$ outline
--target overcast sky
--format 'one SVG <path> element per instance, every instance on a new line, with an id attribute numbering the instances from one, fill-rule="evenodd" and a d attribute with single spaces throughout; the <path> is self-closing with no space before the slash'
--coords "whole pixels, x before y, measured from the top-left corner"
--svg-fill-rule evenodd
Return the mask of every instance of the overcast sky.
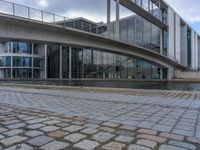
<path id="1" fill-rule="evenodd" d="M 90 19 L 97 22 L 106 20 L 106 0 L 8 0 L 8 1 L 24 5 L 31 7 L 37 8 L 63 15 L 70 18 L 79 17 L 84 17 L 88 19 Z M 172 8 L 177 11 L 179 15 L 187 21 L 196 31 L 200 33 L 200 0 L 164 0 L 172 6 Z M 121 11 L 121 17 L 124 16 L 130 15 L 130 12 L 126 11 L 122 8 Z M 112 10 L 114 11 L 114 1 L 113 4 Z M 112 17 L 114 18 L 114 13 L 112 13 Z"/>

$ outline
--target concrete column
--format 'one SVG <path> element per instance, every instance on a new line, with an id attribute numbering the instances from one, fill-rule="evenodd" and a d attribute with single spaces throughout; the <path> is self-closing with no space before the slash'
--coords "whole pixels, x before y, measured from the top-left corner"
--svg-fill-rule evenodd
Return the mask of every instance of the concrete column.
<path id="1" fill-rule="evenodd" d="M 163 31 L 164 30 L 160 29 L 160 53 L 162 56 L 163 52 Z"/>
<path id="2" fill-rule="evenodd" d="M 110 35 L 111 30 L 110 32 L 110 27 L 111 13 L 111 0 L 107 0 L 107 33 L 109 37 Z"/>
<path id="3" fill-rule="evenodd" d="M 45 45 L 45 58 L 44 63 L 45 61 L 44 65 L 45 71 L 44 76 L 46 80 L 47 78 L 47 58 L 48 60 L 47 54 L 48 56 L 47 51 L 47 45 Z"/>
<path id="4" fill-rule="evenodd" d="M 34 77 L 34 58 L 32 56 L 32 80 Z M 32 42 L 32 55 L 34 55 L 34 44 Z"/>
<path id="5" fill-rule="evenodd" d="M 160 68 L 160 78 L 162 81 L 163 77 L 163 70 L 164 69 Z"/>
<path id="6" fill-rule="evenodd" d="M 72 59 L 72 49 L 73 48 L 69 47 L 69 79 L 72 79 L 72 61 L 71 63 Z"/>
<path id="7" fill-rule="evenodd" d="M 11 79 L 13 79 L 13 41 L 11 44 Z"/>
<path id="8" fill-rule="evenodd" d="M 59 72 L 60 76 L 60 79 L 62 79 L 62 45 L 60 45 L 60 74 Z"/>
<path id="9" fill-rule="evenodd" d="M 119 0 L 116 0 L 116 39 L 119 40 L 120 32 L 120 27 L 119 22 L 120 16 L 120 12 L 119 8 L 120 10 L 120 5 Z"/>

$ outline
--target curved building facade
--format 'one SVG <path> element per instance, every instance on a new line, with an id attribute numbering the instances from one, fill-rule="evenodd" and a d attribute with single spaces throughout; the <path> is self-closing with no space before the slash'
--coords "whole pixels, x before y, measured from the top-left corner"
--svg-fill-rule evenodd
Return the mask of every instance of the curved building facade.
<path id="1" fill-rule="evenodd" d="M 27 9 L 20 14 L 18 5 L 0 0 L 0 20 L 0 78 L 5 79 L 66 79 L 73 80 L 86 79 L 135 80 L 150 80 L 171 79 L 174 77 L 177 70 L 184 70 L 187 68 L 193 70 L 198 70 L 200 65 L 200 36 L 167 4 L 162 0 L 155 1 L 153 0 L 140 0 L 136 1 L 130 0 L 107 0 L 107 22 L 95 22 L 82 18 L 67 19 L 61 16 L 40 10 L 36 10 L 25 6 L 20 6 Z M 119 5 L 134 13 L 127 17 L 119 18 L 120 12 Z M 116 5 L 116 19 L 111 22 L 111 2 Z M 6 6 L 13 9 L 10 11 L 1 7 Z M 36 14 L 42 14 L 40 15 L 33 16 Z"/>

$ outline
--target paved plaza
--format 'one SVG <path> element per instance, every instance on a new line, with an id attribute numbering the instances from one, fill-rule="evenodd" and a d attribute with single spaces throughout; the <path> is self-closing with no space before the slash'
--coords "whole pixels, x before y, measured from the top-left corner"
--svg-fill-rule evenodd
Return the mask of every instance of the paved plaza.
<path id="1" fill-rule="evenodd" d="M 178 150 L 200 150 L 200 92 L 163 91 L 159 90 L 123 90 L 119 92 L 121 90 L 96 90 L 92 89 L 82 90 L 80 89 L 66 90 L 19 88 L 2 86 L 0 88 L 0 149 L 13 150 L 46 149 L 44 150 L 73 149 L 85 149 L 90 150 L 94 149 L 117 150 Z"/>

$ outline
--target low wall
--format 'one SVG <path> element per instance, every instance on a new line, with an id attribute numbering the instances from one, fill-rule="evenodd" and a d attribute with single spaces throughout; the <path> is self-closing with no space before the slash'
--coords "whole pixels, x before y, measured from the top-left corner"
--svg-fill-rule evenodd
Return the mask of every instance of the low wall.
<path id="1" fill-rule="evenodd" d="M 200 71 L 181 71 L 177 70 L 176 72 L 175 70 L 175 78 L 182 79 L 200 79 Z"/>

